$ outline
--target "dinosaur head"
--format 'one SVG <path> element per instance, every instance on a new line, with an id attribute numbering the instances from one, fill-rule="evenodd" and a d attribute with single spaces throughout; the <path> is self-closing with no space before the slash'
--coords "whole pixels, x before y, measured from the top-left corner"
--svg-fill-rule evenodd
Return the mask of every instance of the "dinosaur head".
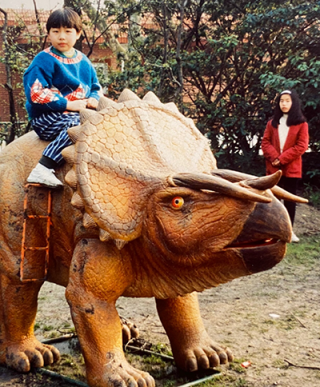
<path id="1" fill-rule="evenodd" d="M 205 174 L 178 174 L 169 178 L 167 187 L 153 194 L 148 204 L 148 213 L 144 226 L 145 241 L 150 251 L 150 256 L 157 261 L 157 270 L 162 273 L 173 273 L 170 283 L 175 285 L 175 293 L 181 295 L 195 290 L 200 291 L 240 277 L 270 269 L 282 260 L 286 251 L 286 244 L 291 239 L 291 223 L 286 210 L 272 192 L 280 193 L 276 184 L 281 176 L 281 172 L 265 177 L 259 178 L 230 171 L 213 170 L 212 176 Z M 167 297 L 168 288 L 157 283 L 157 298 Z M 281 191 L 281 197 L 287 200 L 305 202 L 305 200 Z"/>
<path id="2" fill-rule="evenodd" d="M 258 189 L 242 186 L 238 183 L 232 183 L 219 177 L 199 174 L 179 174 L 171 178 L 168 187 L 154 194 L 148 204 L 148 221 L 146 225 L 150 239 L 155 244 L 175 262 L 177 260 L 185 265 L 195 266 L 210 262 L 212 256 L 231 249 L 242 254 L 244 260 L 251 255 L 258 249 L 270 250 L 271 245 L 277 246 L 279 253 L 277 257 L 277 262 L 283 257 L 285 244 L 290 240 L 291 228 L 288 216 L 283 206 L 274 196 L 269 188 L 278 181 L 280 173 L 271 176 L 265 181 L 264 188 Z M 253 265 L 248 261 L 248 272 L 256 272 L 273 266 L 276 262 L 269 262 L 265 255 L 262 260 Z M 154 223 L 153 227 L 149 223 Z"/>

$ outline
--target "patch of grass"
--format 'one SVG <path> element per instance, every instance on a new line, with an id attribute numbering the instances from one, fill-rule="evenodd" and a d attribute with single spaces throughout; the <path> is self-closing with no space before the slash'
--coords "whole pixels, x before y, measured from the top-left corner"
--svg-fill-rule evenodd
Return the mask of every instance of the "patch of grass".
<path id="1" fill-rule="evenodd" d="M 51 325 L 44 325 L 42 329 L 44 329 L 42 330 L 46 332 L 54 330 L 54 327 Z"/>
<path id="2" fill-rule="evenodd" d="M 277 359 L 273 361 L 272 365 L 274 368 L 283 369 L 288 369 L 288 364 L 285 362 L 279 359 Z"/>
<path id="3" fill-rule="evenodd" d="M 72 355 L 68 354 L 62 354 L 59 362 L 52 365 L 45 367 L 52 371 L 60 374 L 64 376 L 74 378 L 82 381 L 86 381 L 85 374 L 85 370 L 83 358 L 81 354 Z"/>
<path id="4" fill-rule="evenodd" d="M 73 366 L 75 361 L 74 360 L 72 356 L 67 354 L 63 354 L 61 357 L 60 364 L 62 366 L 72 367 Z"/>
<path id="5" fill-rule="evenodd" d="M 212 379 L 200 384 L 197 385 L 200 387 L 249 387 L 249 384 L 242 378 L 235 375 L 225 374 L 221 374 Z"/>
<path id="6" fill-rule="evenodd" d="M 56 331 L 52 331 L 48 336 L 48 338 L 55 338 L 60 336 L 60 333 Z"/>
<path id="7" fill-rule="evenodd" d="M 305 187 L 305 192 L 310 203 L 310 204 L 319 209 L 320 209 L 320 188 L 310 184 L 306 184 Z M 320 170 L 317 170 L 319 174 L 320 176 Z"/>
<path id="8" fill-rule="evenodd" d="M 165 365 L 168 363 L 165 361 L 160 357 L 156 355 L 152 354 L 149 356 L 147 356 L 143 358 L 143 360 L 146 364 L 159 365 Z"/>
<path id="9" fill-rule="evenodd" d="M 172 352 L 169 346 L 167 345 L 162 343 L 152 344 L 151 350 L 155 352 L 169 356 L 173 356 Z"/>
<path id="10" fill-rule="evenodd" d="M 288 245 L 287 253 L 284 262 L 294 265 L 303 265 L 308 267 L 312 266 L 320 260 L 320 233 L 319 235 L 309 236 L 302 236 L 299 243 L 293 243 Z"/>
<path id="11" fill-rule="evenodd" d="M 229 363 L 229 369 L 234 371 L 238 373 L 245 373 L 246 371 L 246 369 L 240 365 L 247 360 L 243 358 L 240 359 L 233 359 L 235 360 L 231 363 Z"/>

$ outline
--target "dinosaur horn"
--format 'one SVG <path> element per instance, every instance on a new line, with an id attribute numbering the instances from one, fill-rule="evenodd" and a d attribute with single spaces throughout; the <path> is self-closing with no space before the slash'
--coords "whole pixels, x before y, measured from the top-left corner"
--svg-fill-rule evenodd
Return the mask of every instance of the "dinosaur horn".
<path id="1" fill-rule="evenodd" d="M 271 190 L 274 195 L 279 199 L 281 200 L 281 199 L 294 202 L 301 203 L 308 203 L 308 200 L 304 198 L 294 195 L 283 189 L 278 186 L 276 186 L 271 189 Z"/>
<path id="2" fill-rule="evenodd" d="M 246 185 L 251 186 L 249 187 L 260 189 L 254 184 L 261 184 L 257 181 L 263 178 L 258 178 L 253 175 L 245 174 L 240 172 L 221 169 L 218 169 L 211 172 L 213 176 L 220 177 L 227 180 L 231 182 L 238 182 L 242 181 Z M 281 188 L 276 185 L 270 188 L 272 192 L 277 198 L 281 200 L 281 199 L 295 202 L 300 203 L 308 203 L 308 200 L 292 194 Z M 254 180 L 258 183 L 253 183 Z M 279 170 L 276 174 L 279 174 Z M 266 176 L 267 178 L 270 176 Z M 268 188 L 263 188 L 266 189 Z"/>
<path id="3" fill-rule="evenodd" d="M 272 189 L 279 181 L 282 175 L 282 173 L 280 170 L 275 173 L 274 174 L 262 177 L 258 177 L 239 182 L 241 183 L 239 184 L 244 187 L 248 187 L 254 188 L 260 190 Z"/>
<path id="4" fill-rule="evenodd" d="M 256 176 L 247 174 L 240 172 L 224 169 L 216 169 L 210 172 L 213 176 L 217 176 L 227 180 L 231 182 L 237 182 L 245 180 L 248 180 L 256 178 Z"/>
<path id="5" fill-rule="evenodd" d="M 267 203 L 271 202 L 271 198 L 255 193 L 246 188 L 232 183 L 220 177 L 203 174 L 182 173 L 171 177 L 169 180 L 169 183 L 174 186 L 180 186 L 187 187 L 195 189 L 204 190 L 210 190 L 214 191 L 233 197 L 245 200 Z"/>

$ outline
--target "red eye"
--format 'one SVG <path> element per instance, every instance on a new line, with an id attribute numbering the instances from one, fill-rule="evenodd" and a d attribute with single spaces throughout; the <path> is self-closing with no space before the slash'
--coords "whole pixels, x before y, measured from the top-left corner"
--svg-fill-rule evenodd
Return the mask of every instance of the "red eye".
<path id="1" fill-rule="evenodd" d="M 178 196 L 173 198 L 171 203 L 173 208 L 175 209 L 179 209 L 183 206 L 184 202 L 184 199 L 182 197 Z"/>

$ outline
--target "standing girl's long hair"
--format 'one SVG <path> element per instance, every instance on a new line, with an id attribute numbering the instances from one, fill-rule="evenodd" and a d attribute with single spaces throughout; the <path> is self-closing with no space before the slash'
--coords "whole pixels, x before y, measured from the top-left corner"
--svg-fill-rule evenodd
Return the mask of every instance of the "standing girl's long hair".
<path id="1" fill-rule="evenodd" d="M 301 123 L 306 122 L 306 119 L 303 114 L 301 108 L 301 103 L 299 98 L 298 95 L 295 90 L 285 90 L 288 92 L 283 92 L 279 94 L 275 101 L 276 105 L 274 110 L 274 114 L 272 122 L 272 126 L 276 128 L 278 127 L 280 119 L 283 115 L 284 113 L 281 111 L 280 106 L 280 99 L 282 95 L 286 94 L 290 95 L 290 96 L 292 100 L 292 105 L 288 113 L 287 124 L 289 126 L 301 124 Z"/>

